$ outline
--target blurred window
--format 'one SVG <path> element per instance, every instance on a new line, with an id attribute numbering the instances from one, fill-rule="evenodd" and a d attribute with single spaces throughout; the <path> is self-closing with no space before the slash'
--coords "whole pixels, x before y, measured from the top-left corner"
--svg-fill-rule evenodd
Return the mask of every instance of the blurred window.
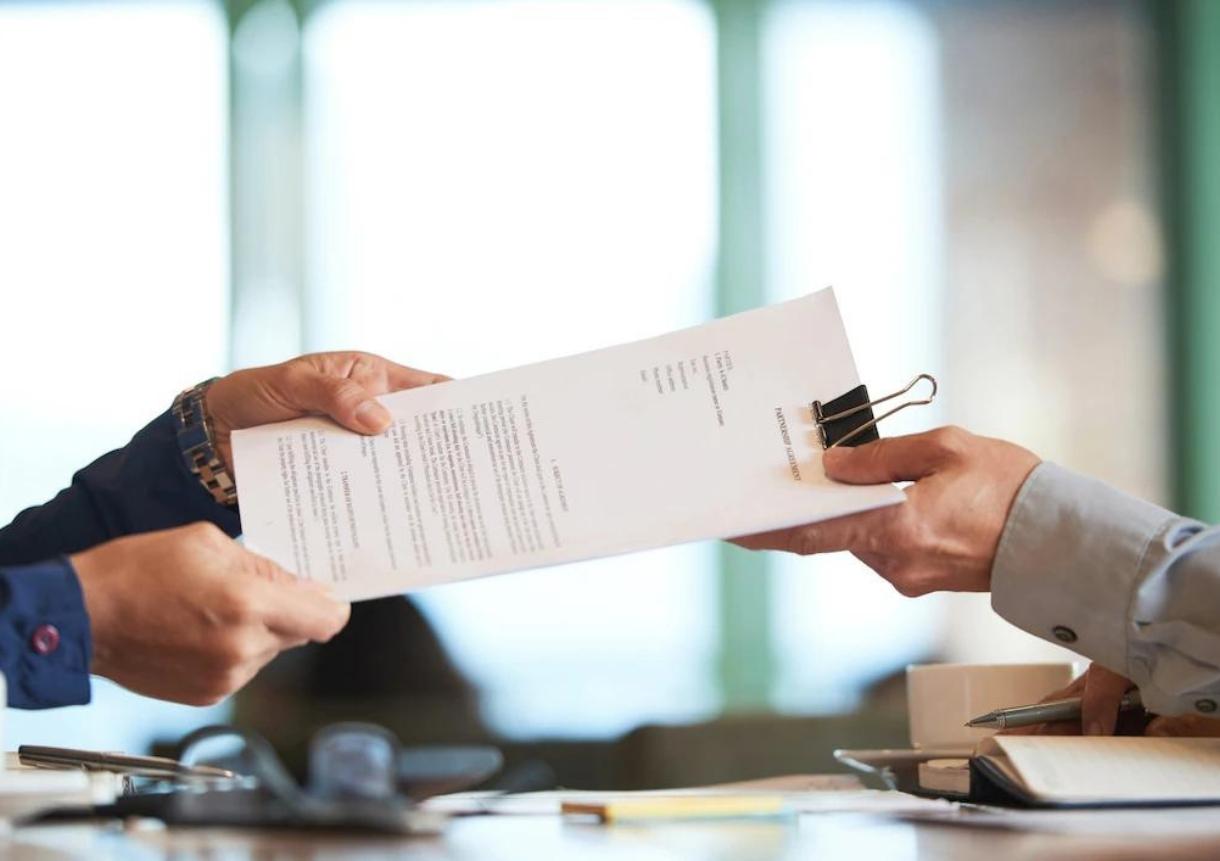
<path id="1" fill-rule="evenodd" d="M 226 23 L 214 3 L 182 1 L 157 3 L 0 2 L 0 368 L 0 524 L 25 507 L 44 501 L 67 484 L 73 471 L 128 438 L 164 409 L 182 387 L 213 375 L 226 364 L 228 305 Z M 142 750 L 155 734 L 172 736 L 209 720 L 209 712 L 147 701 L 99 679 L 92 706 L 44 712 L 7 712 L 6 746 L 38 741 Z"/>
<path id="2" fill-rule="evenodd" d="M 1125 2 L 826 2 L 779 0 L 769 7 L 764 37 L 770 292 L 776 300 L 834 283 L 863 380 L 874 395 L 896 388 L 919 371 L 930 370 L 943 384 L 938 409 L 908 412 L 887 423 L 887 436 L 947 421 L 1026 445 L 1049 459 L 1091 473 L 1149 499 L 1166 502 L 1163 273 L 1156 195 L 1150 33 L 1137 5 Z M 1074 659 L 1075 655 L 1019 631 L 994 615 L 984 594 L 904 599 L 853 558 L 776 559 L 773 630 L 778 656 L 777 705 L 801 711 L 850 706 L 870 680 L 919 659 L 993 660 Z"/>
<path id="3" fill-rule="evenodd" d="M 310 18 L 304 35 L 309 297 L 306 328 L 310 348 L 358 346 L 459 377 L 662 333 L 709 317 L 716 214 L 714 25 L 706 8 L 689 0 L 504 2 L 334 3 Z M 460 664 L 482 686 L 488 717 L 500 730 L 515 734 L 610 734 L 650 719 L 689 719 L 716 706 L 711 664 L 715 638 L 711 546 L 691 546 L 429 590 L 418 596 Z"/>
<path id="4" fill-rule="evenodd" d="M 940 376 L 945 365 L 942 344 L 939 82 L 936 33 L 918 10 L 905 3 L 779 2 L 770 7 L 763 32 L 764 123 L 770 302 L 792 298 L 827 285 L 834 285 L 859 372 L 874 398 L 898 389 L 923 370 Z M 868 681 L 935 652 L 943 608 L 934 600 L 911 603 L 846 553 L 813 559 L 775 555 L 772 630 L 777 656 L 776 703 L 782 708 L 799 711 L 848 709 Z M 882 431 L 887 436 L 924 429 L 942 421 L 943 411 L 936 405 L 888 419 Z"/>

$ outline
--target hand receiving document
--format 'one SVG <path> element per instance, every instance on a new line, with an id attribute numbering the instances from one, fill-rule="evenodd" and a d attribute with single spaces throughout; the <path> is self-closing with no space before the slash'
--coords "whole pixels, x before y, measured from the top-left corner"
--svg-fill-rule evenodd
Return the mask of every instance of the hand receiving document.
<path id="1" fill-rule="evenodd" d="M 357 601 L 476 577 L 711 538 L 731 537 L 802 524 L 899 502 L 904 496 L 892 486 L 846 486 L 825 479 L 810 402 L 833 399 L 860 384 L 832 290 L 827 289 L 802 299 L 750 311 L 660 337 L 471 378 L 391 394 L 380 398 L 395 420 L 380 437 L 359 436 L 323 418 L 302 419 L 235 432 L 232 437 L 246 545 L 299 575 L 330 583 L 339 597 Z"/>

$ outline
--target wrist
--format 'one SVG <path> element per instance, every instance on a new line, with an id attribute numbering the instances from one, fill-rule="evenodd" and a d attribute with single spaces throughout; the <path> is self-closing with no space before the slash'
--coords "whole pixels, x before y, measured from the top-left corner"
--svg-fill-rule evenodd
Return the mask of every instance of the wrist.
<path id="1" fill-rule="evenodd" d="M 105 561 L 99 556 L 105 556 L 105 545 L 68 556 L 68 561 L 74 571 L 80 587 L 85 613 L 89 621 L 92 651 L 91 671 L 100 675 L 107 675 L 106 670 L 110 660 L 109 635 L 113 615 L 109 591 L 105 584 Z"/>
<path id="2" fill-rule="evenodd" d="M 179 446 L 188 469 L 217 503 L 229 507 L 236 507 L 238 500 L 228 456 L 229 430 L 226 425 L 219 434 L 215 429 L 208 403 L 210 390 L 219 378 L 213 378 L 179 394 L 174 402 L 172 410 L 176 423 Z"/>
<path id="3" fill-rule="evenodd" d="M 233 429 L 223 416 L 223 411 L 214 409 L 214 405 L 223 401 L 218 396 L 218 385 L 223 389 L 224 378 L 218 378 L 209 382 L 202 394 L 203 418 L 215 451 L 220 461 L 231 477 L 234 473 L 231 452 L 231 435 Z"/>

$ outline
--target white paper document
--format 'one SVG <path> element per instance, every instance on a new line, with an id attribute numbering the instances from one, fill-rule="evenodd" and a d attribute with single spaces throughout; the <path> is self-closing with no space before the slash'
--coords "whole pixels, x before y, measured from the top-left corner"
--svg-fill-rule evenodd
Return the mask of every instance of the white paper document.
<path id="1" fill-rule="evenodd" d="M 354 600 L 404 592 L 437 584 L 704 539 L 731 537 L 824 519 L 899 502 L 903 494 L 891 486 L 844 486 L 825 479 L 810 402 L 836 398 L 860 383 L 832 290 L 827 289 L 802 299 L 750 311 L 660 337 L 453 382 L 391 394 L 380 399 L 395 419 L 388 431 L 376 437 L 358 436 L 323 418 L 302 419 L 236 432 L 232 438 L 246 545 L 301 576 L 331 583 L 339 596 Z"/>

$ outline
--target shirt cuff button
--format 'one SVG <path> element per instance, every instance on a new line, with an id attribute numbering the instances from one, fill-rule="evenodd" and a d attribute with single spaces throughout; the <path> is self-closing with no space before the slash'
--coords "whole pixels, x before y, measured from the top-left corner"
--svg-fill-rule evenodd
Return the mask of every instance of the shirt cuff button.
<path id="1" fill-rule="evenodd" d="M 1197 711 L 1206 714 L 1211 714 L 1217 712 L 1217 703 L 1214 699 L 1207 698 L 1199 699 L 1194 704 Z"/>
<path id="2" fill-rule="evenodd" d="M 31 647 L 38 655 L 47 655 L 53 652 L 58 648 L 60 641 L 60 634 L 57 628 L 51 624 L 42 624 L 35 629 L 30 640 Z"/>
<path id="3" fill-rule="evenodd" d="M 1053 627 L 1052 634 L 1057 640 L 1063 643 L 1072 643 L 1076 642 L 1078 638 L 1076 633 L 1070 628 L 1061 625 Z"/>

